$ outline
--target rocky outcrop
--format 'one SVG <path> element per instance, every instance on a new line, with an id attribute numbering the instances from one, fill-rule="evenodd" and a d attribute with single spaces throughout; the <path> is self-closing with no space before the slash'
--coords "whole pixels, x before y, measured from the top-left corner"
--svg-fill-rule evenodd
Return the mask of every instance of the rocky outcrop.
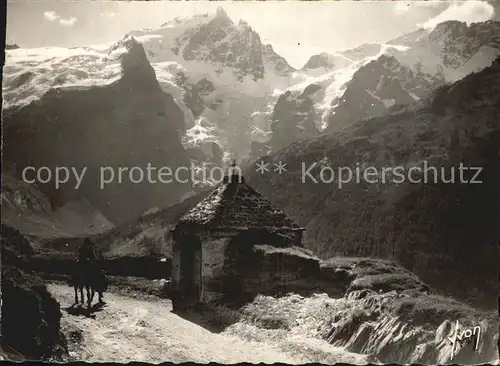
<path id="1" fill-rule="evenodd" d="M 270 148 L 269 143 L 265 142 L 252 141 L 251 144 L 249 159 L 248 163 L 250 163 L 256 161 L 259 157 L 267 155 L 270 152 Z"/>
<path id="2" fill-rule="evenodd" d="M 301 348 L 305 339 L 320 339 L 342 349 L 366 357 L 363 361 L 372 363 L 425 364 L 447 364 L 451 363 L 470 364 L 495 363 L 498 357 L 496 347 L 498 320 L 495 313 L 478 310 L 453 299 L 433 294 L 426 285 L 419 281 L 415 276 L 394 263 L 370 258 L 336 257 L 321 264 L 321 269 L 329 268 L 330 288 L 326 282 L 308 281 L 309 285 L 316 284 L 315 294 L 309 296 L 295 290 L 291 293 L 259 295 L 237 310 L 222 306 L 214 311 L 225 323 L 235 324 L 225 330 L 233 334 L 265 334 L 265 338 L 288 344 L 299 334 L 300 341 L 294 343 L 294 350 L 302 350 L 301 354 L 311 362 L 334 363 L 338 355 L 332 356 L 332 349 L 325 348 L 324 343 L 315 350 L 313 341 Z M 471 328 L 477 335 L 480 326 L 480 332 L 475 350 L 475 342 L 456 342 L 454 352 L 448 338 L 454 336 L 456 321 L 458 321 L 458 333 Z M 377 276 L 384 288 L 364 288 L 352 291 L 353 284 Z M 295 256 L 288 252 L 289 259 L 283 259 L 286 275 L 292 261 L 300 263 Z M 298 274 L 289 278 L 290 288 L 296 286 Z M 256 277 L 266 278 L 266 273 L 255 273 Z M 309 270 L 315 272 L 314 268 L 309 265 Z M 276 256 L 273 261 L 280 262 Z"/>
<path id="3" fill-rule="evenodd" d="M 5 168 L 10 169 L 19 177 L 26 166 L 47 167 L 54 171 L 57 166 L 75 168 L 80 172 L 86 167 L 85 176 L 79 188 L 75 189 L 75 180 L 69 181 L 57 189 L 53 181 L 39 186 L 40 190 L 49 197 L 54 209 L 69 201 L 78 201 L 84 197 L 113 222 L 123 222 L 136 217 L 151 207 L 160 205 L 165 206 L 178 200 L 180 196 L 190 190 L 189 183 L 164 184 L 155 179 L 147 179 L 147 164 L 157 168 L 167 166 L 174 170 L 179 166 L 190 166 L 179 137 L 185 130 L 183 114 L 170 95 L 162 92 L 141 45 L 129 36 L 110 50 L 109 57 L 121 52 L 122 77 L 109 85 L 91 87 L 80 90 L 61 88 L 51 89 L 39 100 L 24 107 L 4 110 L 3 137 L 3 156 Z M 118 168 L 119 167 L 139 167 L 145 175 L 137 184 L 137 173 L 131 180 L 128 171 L 123 174 L 122 181 L 118 182 Z M 115 175 L 113 182 L 103 187 L 100 183 L 102 167 L 111 167 Z"/>
<path id="4" fill-rule="evenodd" d="M 271 163 L 280 161 L 287 164 L 287 173 L 283 176 L 270 173 L 263 176 L 251 169 L 246 174 L 249 182 L 306 228 L 304 244 L 324 258 L 340 253 L 347 255 L 372 256 L 396 259 L 427 283 L 443 292 L 468 300 L 478 305 L 492 307 L 496 306 L 495 280 L 498 274 L 497 266 L 500 213 L 500 199 L 497 188 L 500 181 L 498 153 L 500 146 L 499 105 L 500 58 L 492 66 L 451 85 L 443 87 L 431 98 L 383 117 L 363 121 L 339 132 L 297 143 L 263 159 Z M 477 167 L 483 170 L 477 178 L 482 184 L 460 183 L 458 170 L 461 162 L 466 167 Z M 353 178 L 339 186 L 338 167 L 351 167 Z M 383 179 L 382 168 L 403 168 L 403 183 L 389 174 Z M 409 179 L 409 168 L 413 166 L 421 167 L 420 180 L 413 184 Z M 363 171 L 369 167 L 377 171 L 377 179 L 363 179 Z M 427 170 L 427 182 L 423 178 L 424 162 L 437 170 Z M 464 177 L 469 183 L 476 173 L 471 168 Z M 455 169 L 455 183 L 445 183 L 453 173 L 451 168 Z M 309 168 L 314 180 L 303 172 Z M 328 169 L 332 169 L 336 175 L 332 180 Z M 356 169 L 360 170 L 361 178 L 356 180 Z"/>
<path id="5" fill-rule="evenodd" d="M 41 243 L 61 237 L 84 236 L 106 231 L 113 227 L 107 218 L 86 200 L 78 202 L 68 202 L 56 210 L 52 210 L 49 199 L 37 189 L 36 185 L 27 183 L 4 172 L 2 179 L 2 191 L 1 198 L 2 208 L 1 223 L 20 231 L 30 239 L 32 244 L 37 248 Z"/>
<path id="6" fill-rule="evenodd" d="M 339 67 L 344 67 L 353 61 L 346 57 L 340 54 L 319 53 L 321 54 L 314 55 L 310 57 L 303 67 L 303 70 L 309 70 L 323 68 L 326 70 L 330 70 Z"/>
<path id="7" fill-rule="evenodd" d="M 2 174 L 1 191 L 1 199 L 2 209 L 21 211 L 33 214 L 42 214 L 50 211 L 50 203 L 46 197 L 33 186 L 21 180 L 19 180 L 9 174 Z M 2 219 L 4 219 L 5 214 L 2 214 Z"/>
<path id="8" fill-rule="evenodd" d="M 202 113 L 206 107 L 213 108 L 217 106 L 212 104 L 208 105 L 204 98 L 214 91 L 214 84 L 205 78 L 203 78 L 194 83 L 189 82 L 188 78 L 184 72 L 178 72 L 176 79 L 176 84 L 184 89 L 183 96 L 183 101 L 187 108 L 189 108 L 193 114 L 194 118 L 198 118 Z"/>
<path id="9" fill-rule="evenodd" d="M 328 125 L 328 131 L 335 131 L 360 120 L 384 115 L 393 107 L 413 104 L 418 100 L 429 95 L 436 88 L 445 83 L 444 76 L 435 76 L 413 71 L 412 69 L 401 64 L 395 57 L 383 55 L 377 59 L 368 63 L 355 72 L 351 80 L 347 83 L 344 93 L 337 98 L 333 99 Z"/>
<path id="10" fill-rule="evenodd" d="M 262 56 L 264 64 L 271 68 L 271 70 L 274 70 L 276 74 L 282 76 L 286 76 L 295 71 L 295 69 L 289 65 L 285 58 L 276 53 L 273 48 L 271 44 L 262 45 Z"/>
<path id="11" fill-rule="evenodd" d="M 382 48 L 381 44 L 375 43 L 370 43 L 368 44 L 364 44 L 352 49 L 339 52 L 344 56 L 354 61 L 360 61 L 365 59 L 371 57 L 377 56 L 380 52 Z"/>
<path id="12" fill-rule="evenodd" d="M 3 224 L 1 228 L 2 246 L 2 324 L 2 346 L 21 354 L 24 358 L 36 360 L 47 359 L 63 360 L 67 355 L 67 347 L 65 338 L 60 329 L 60 320 L 62 316 L 59 305 L 50 294 L 39 276 L 30 270 L 28 266 L 33 250 L 27 240 L 17 231 Z"/>
<path id="13" fill-rule="evenodd" d="M 310 96 L 320 89 L 317 85 L 311 84 L 302 92 L 296 92 L 288 91 L 280 96 L 275 106 L 271 119 L 271 132 L 270 145 L 272 150 L 275 151 L 296 141 L 318 136 L 319 132 L 315 123 L 315 114 L 314 103 Z"/>
<path id="14" fill-rule="evenodd" d="M 249 76 L 255 80 L 262 79 L 264 75 L 264 67 L 262 57 L 262 46 L 259 35 L 243 22 L 237 25 L 234 24 L 222 7 L 219 7 L 215 16 L 206 23 L 195 29 L 190 29 L 178 38 L 177 44 L 182 46 L 182 57 L 188 61 L 199 61 L 212 62 L 234 68 L 237 75 L 241 78 Z M 207 42 L 209 46 L 208 52 L 206 52 Z"/>
<path id="15" fill-rule="evenodd" d="M 419 44 L 430 43 L 436 52 L 440 52 L 444 66 L 454 68 L 458 68 L 462 66 L 470 60 L 484 47 L 490 47 L 494 49 L 500 50 L 500 22 L 496 21 L 476 22 L 469 25 L 465 22 L 451 20 L 437 24 L 428 37 L 428 41 L 424 39 L 417 39 L 414 43 Z"/>

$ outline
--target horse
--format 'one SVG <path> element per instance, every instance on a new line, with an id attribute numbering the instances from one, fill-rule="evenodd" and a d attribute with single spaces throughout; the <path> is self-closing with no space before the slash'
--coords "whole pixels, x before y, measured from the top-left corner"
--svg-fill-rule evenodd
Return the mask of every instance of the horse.
<path id="1" fill-rule="evenodd" d="M 84 304 L 84 296 L 83 291 L 85 287 L 87 297 L 87 306 L 90 307 L 96 292 L 99 294 L 99 303 L 103 303 L 103 293 L 107 288 L 106 274 L 103 270 L 99 271 L 91 261 L 87 259 L 82 262 L 77 260 L 75 263 L 72 279 L 72 283 L 75 293 L 75 304 L 78 304 L 78 290 L 80 293 L 81 304 Z"/>

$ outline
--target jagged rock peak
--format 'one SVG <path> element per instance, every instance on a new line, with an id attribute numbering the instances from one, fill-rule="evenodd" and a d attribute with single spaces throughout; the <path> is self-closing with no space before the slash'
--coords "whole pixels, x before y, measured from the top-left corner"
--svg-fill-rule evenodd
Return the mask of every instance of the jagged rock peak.
<path id="1" fill-rule="evenodd" d="M 435 38 L 448 33 L 452 35 L 462 35 L 468 32 L 475 31 L 488 30 L 492 31 L 500 27 L 500 21 L 496 21 L 492 20 L 485 22 L 475 22 L 468 24 L 466 22 L 454 20 L 450 20 L 439 23 L 432 30 L 430 34 L 430 39 Z"/>
<path id="2" fill-rule="evenodd" d="M 466 22 L 463 22 L 455 20 L 449 20 L 440 23 L 435 26 L 432 30 L 429 35 L 430 39 L 435 39 L 440 37 L 446 34 L 456 34 L 468 31 L 468 26 Z"/>
<path id="3" fill-rule="evenodd" d="M 275 52 L 273 46 L 270 44 L 264 44 L 262 45 L 263 51 L 268 52 Z"/>
<path id="4" fill-rule="evenodd" d="M 108 50 L 108 57 L 114 58 L 115 57 L 122 57 L 124 54 L 129 52 L 138 47 L 142 49 L 142 45 L 130 34 L 126 34 L 124 38 L 112 44 Z"/>
<path id="5" fill-rule="evenodd" d="M 133 82 L 135 86 L 153 85 L 157 86 L 158 84 L 155 73 L 147 58 L 143 45 L 130 35 L 126 35 L 118 44 L 126 49 L 126 52 L 122 53 L 120 59 L 122 70 L 122 79 Z"/>
<path id="6" fill-rule="evenodd" d="M 219 18 L 230 20 L 231 20 L 222 6 L 218 6 L 216 12 L 216 17 Z"/>
<path id="7" fill-rule="evenodd" d="M 124 47 L 126 51 L 121 55 L 122 61 L 125 57 L 125 59 L 131 59 L 134 55 L 133 60 L 137 62 L 141 62 L 141 63 L 145 61 L 149 64 L 147 60 L 146 54 L 143 45 L 137 41 L 134 37 L 130 35 L 126 35 L 122 40 L 118 42 L 118 47 Z"/>
<path id="8" fill-rule="evenodd" d="M 123 45 L 130 49 L 138 45 L 139 43 L 132 35 L 128 34 L 121 40 L 121 41 Z"/>

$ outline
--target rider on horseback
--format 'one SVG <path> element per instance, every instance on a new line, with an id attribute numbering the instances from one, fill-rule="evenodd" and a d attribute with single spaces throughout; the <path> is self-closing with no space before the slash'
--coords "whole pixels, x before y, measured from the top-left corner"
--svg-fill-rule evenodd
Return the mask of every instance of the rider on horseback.
<path id="1" fill-rule="evenodd" d="M 99 295 L 99 301 L 102 302 L 103 294 L 106 288 L 106 276 L 103 268 L 103 258 L 101 253 L 97 251 L 94 245 L 90 239 L 85 238 L 82 246 L 78 248 L 77 255 L 78 253 L 77 263 L 80 269 L 79 271 L 93 283 L 93 287 Z"/>
<path id="2" fill-rule="evenodd" d="M 78 262 L 82 264 L 85 263 L 89 263 L 87 264 L 93 265 L 97 262 L 98 258 L 97 254 L 96 253 L 92 242 L 87 238 L 85 238 L 83 244 L 78 250 Z"/>

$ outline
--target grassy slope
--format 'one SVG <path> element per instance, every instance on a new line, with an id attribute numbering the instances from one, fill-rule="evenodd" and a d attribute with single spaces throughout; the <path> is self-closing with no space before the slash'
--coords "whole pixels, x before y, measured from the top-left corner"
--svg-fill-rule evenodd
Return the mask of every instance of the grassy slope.
<path id="1" fill-rule="evenodd" d="M 453 362 L 466 364 L 492 362 L 498 358 L 496 343 L 499 324 L 496 314 L 475 309 L 455 300 L 434 294 L 415 276 L 393 262 L 368 258 L 340 257 L 321 263 L 333 271 L 347 271 L 349 275 L 345 295 L 335 300 L 322 293 L 307 297 L 291 294 L 279 298 L 259 295 L 250 303 L 236 310 L 221 306 L 212 308 L 210 313 L 214 322 L 222 323 L 226 333 L 283 347 L 290 352 L 308 356 L 311 362 L 323 362 L 334 356 L 329 349 L 319 345 L 313 340 L 320 339 L 355 353 L 369 354 L 373 362 L 390 363 L 412 363 L 431 364 L 448 362 L 450 348 L 446 339 L 454 330 L 454 321 L 459 320 L 461 329 L 480 325 L 482 333 L 479 351 L 473 351 L 470 345 L 461 347 Z"/>
<path id="2" fill-rule="evenodd" d="M 170 231 L 175 225 L 182 215 L 204 198 L 208 194 L 209 190 L 204 190 L 176 204 L 168 207 L 159 211 L 144 215 L 137 220 L 119 226 L 102 234 L 96 235 L 93 239 L 108 257 L 124 256 L 125 255 L 131 256 L 156 255 L 171 259 L 172 245 L 172 239 Z"/>

